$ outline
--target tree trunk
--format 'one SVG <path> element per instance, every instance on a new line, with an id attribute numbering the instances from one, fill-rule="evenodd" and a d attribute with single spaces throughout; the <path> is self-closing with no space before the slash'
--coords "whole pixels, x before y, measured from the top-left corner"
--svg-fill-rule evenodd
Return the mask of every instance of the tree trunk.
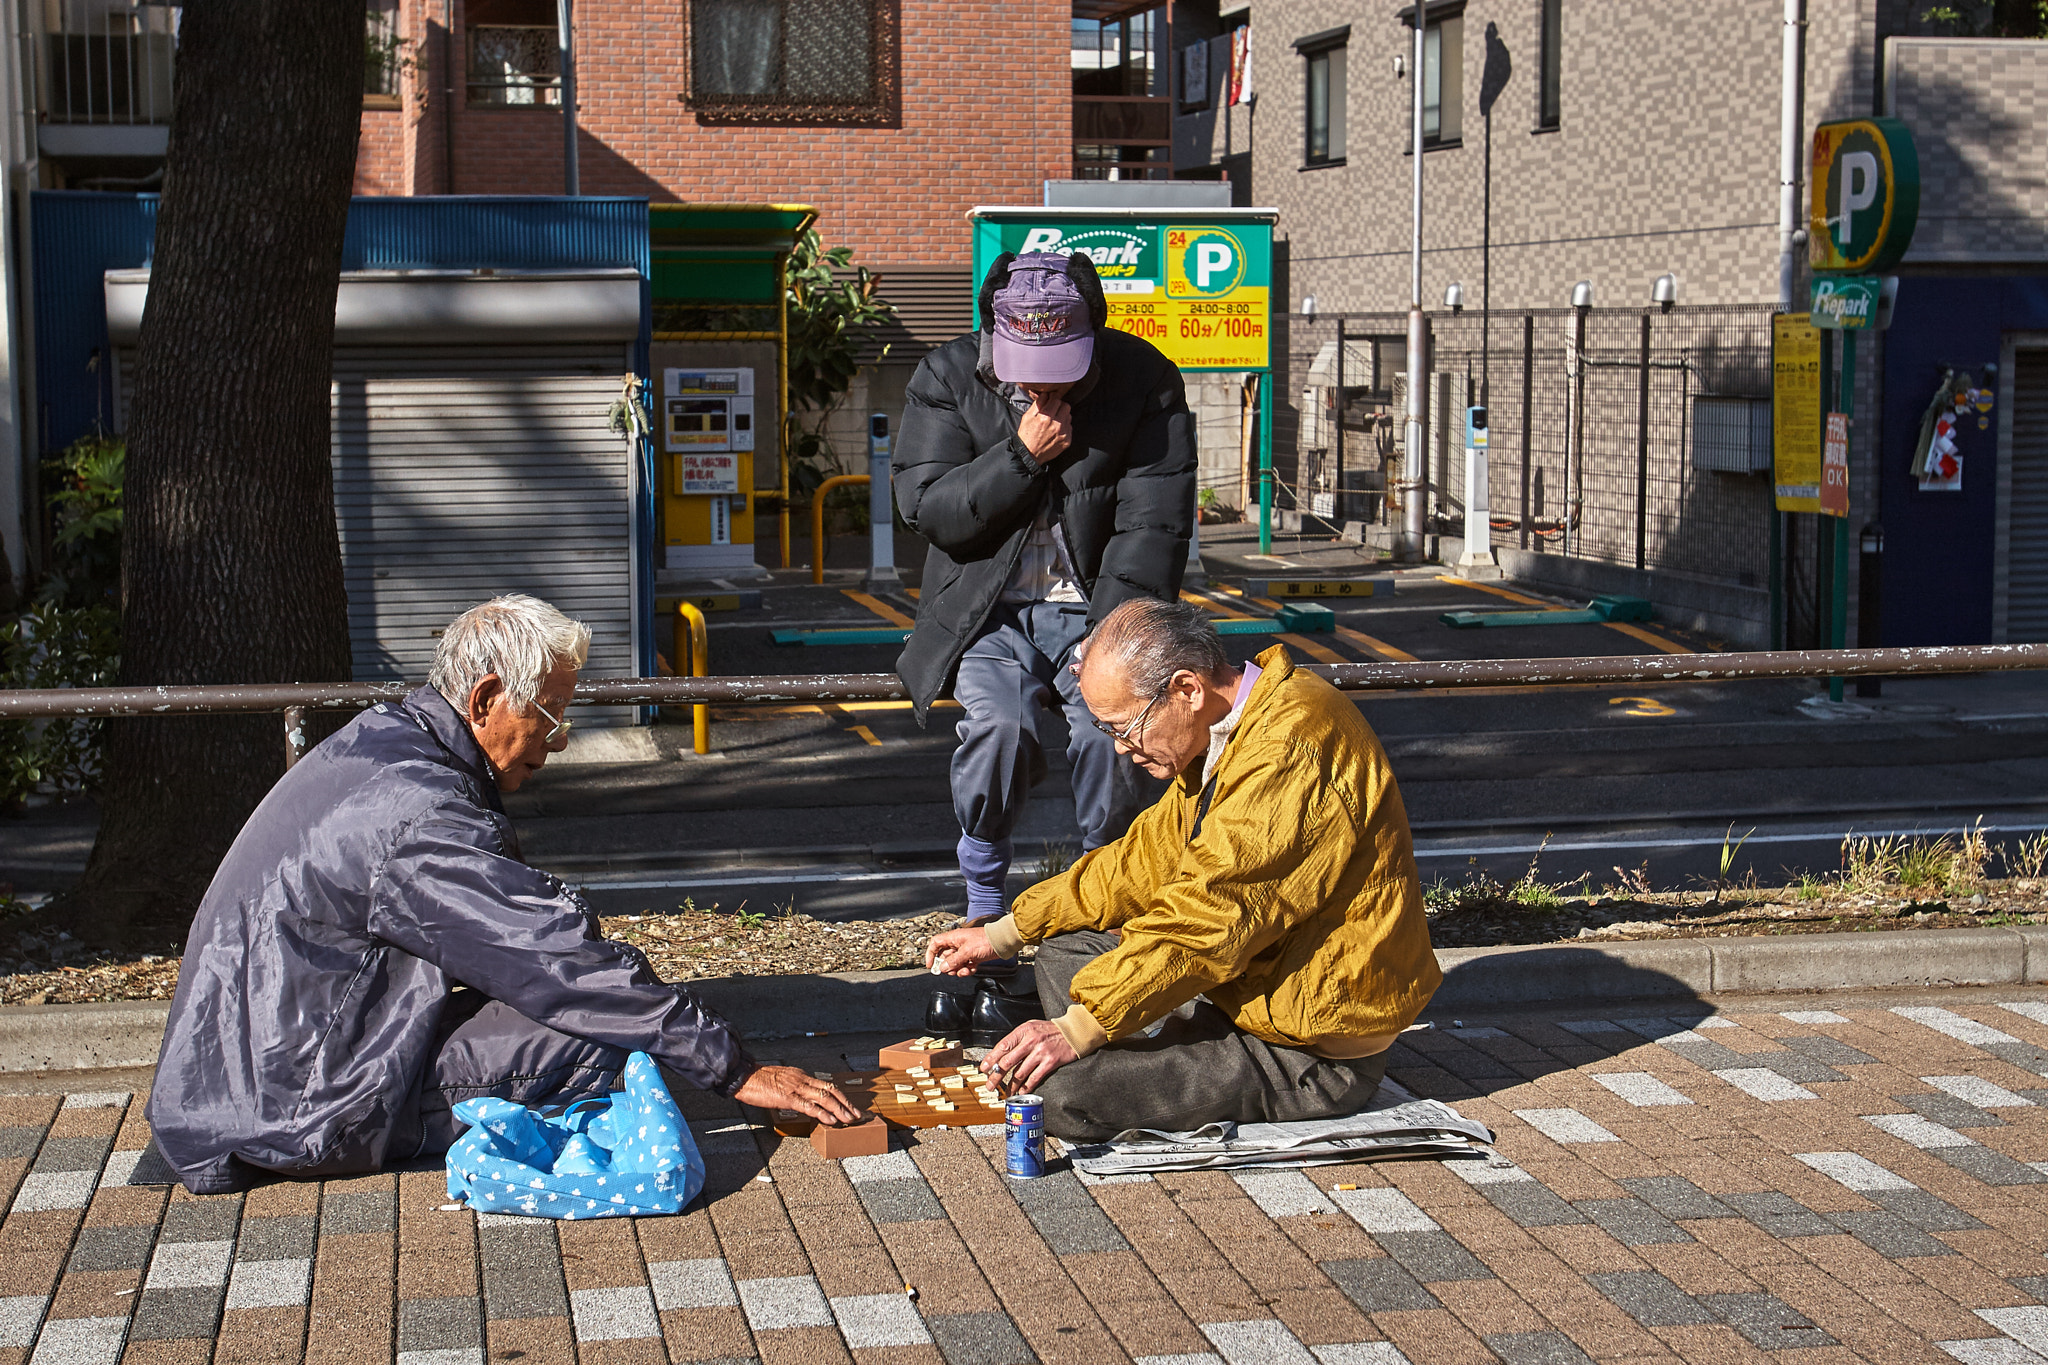
<path id="1" fill-rule="evenodd" d="M 166 171 L 129 426 L 123 558 L 123 685 L 347 680 L 350 656 L 330 463 L 330 396 L 335 298 L 354 168 L 363 88 L 365 0 L 209 0 L 183 11 Z M 199 898 L 241 825 L 283 770 L 283 726 L 276 716 L 122 719 L 109 723 L 101 831 L 83 880 L 54 916 L 90 942 L 117 943 L 128 937 L 182 941 Z"/>

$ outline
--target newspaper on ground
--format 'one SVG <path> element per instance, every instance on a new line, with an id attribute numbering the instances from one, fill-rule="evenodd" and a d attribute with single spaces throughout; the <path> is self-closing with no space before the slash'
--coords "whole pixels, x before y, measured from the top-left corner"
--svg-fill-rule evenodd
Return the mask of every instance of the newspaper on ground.
<path id="1" fill-rule="evenodd" d="M 1439 1101 L 1420 1098 L 1388 1079 L 1365 1110 L 1349 1116 L 1300 1122 L 1240 1124 L 1224 1120 L 1183 1132 L 1133 1128 L 1102 1144 L 1073 1145 L 1070 1150 L 1075 1168 L 1091 1176 L 1228 1168 L 1292 1167 L 1408 1157 L 1478 1155 L 1495 1141 L 1493 1131 Z"/>

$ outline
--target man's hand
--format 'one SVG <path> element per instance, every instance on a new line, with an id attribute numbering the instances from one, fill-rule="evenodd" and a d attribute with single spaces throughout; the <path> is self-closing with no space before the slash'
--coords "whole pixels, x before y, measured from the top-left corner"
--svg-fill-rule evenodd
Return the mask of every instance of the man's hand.
<path id="1" fill-rule="evenodd" d="M 864 1117 L 835 1085 L 798 1068 L 783 1066 L 764 1066 L 757 1069 L 734 1093 L 734 1099 L 765 1110 L 792 1110 L 834 1126 L 860 1122 Z"/>
<path id="2" fill-rule="evenodd" d="M 977 964 L 997 958 L 998 954 L 991 944 L 985 926 L 974 926 L 951 930 L 933 937 L 928 943 L 925 955 L 925 965 L 931 972 L 964 977 L 972 975 Z"/>
<path id="3" fill-rule="evenodd" d="M 1019 438 L 1033 458 L 1041 465 L 1048 464 L 1067 451 L 1072 442 L 1073 430 L 1070 405 L 1062 398 L 1045 403 L 1035 397 L 1020 419 Z"/>
<path id="4" fill-rule="evenodd" d="M 1005 1095 L 1029 1092 L 1060 1067 L 1078 1059 L 1078 1054 L 1055 1023 L 1045 1020 L 1033 1020 L 1020 1025 L 991 1050 L 981 1065 L 985 1073 L 999 1073 L 998 1085 Z"/>

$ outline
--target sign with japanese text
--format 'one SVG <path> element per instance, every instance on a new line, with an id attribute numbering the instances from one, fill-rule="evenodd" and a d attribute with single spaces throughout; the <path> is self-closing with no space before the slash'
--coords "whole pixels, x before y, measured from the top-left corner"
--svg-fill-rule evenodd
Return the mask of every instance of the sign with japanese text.
<path id="1" fill-rule="evenodd" d="M 1890 118 L 1865 118 L 1822 123 L 1814 129 L 1809 217 L 1809 263 L 1814 272 L 1877 275 L 1898 262 L 1910 244 L 1917 221 L 1920 193 L 1919 167 L 1913 137 L 1903 121 Z"/>
<path id="2" fill-rule="evenodd" d="M 1776 508 L 1788 512 L 1819 512 L 1822 456 L 1821 336 L 1806 314 L 1778 314 L 1772 318 L 1773 418 L 1773 462 Z"/>
<path id="3" fill-rule="evenodd" d="M 1848 418 L 1845 413 L 1828 413 L 1823 447 L 1822 474 L 1818 500 L 1820 513 L 1831 516 L 1848 517 L 1849 511 L 1848 459 Z"/>
<path id="4" fill-rule="evenodd" d="M 1150 341 L 1184 370 L 1260 371 L 1270 365 L 1271 221 L 1217 222 L 1168 218 L 1146 223 L 1132 217 L 1034 216 L 1029 209 L 975 211 L 976 286 L 999 254 L 1045 251 L 1087 254 L 1101 278 L 1108 308 L 1108 325 Z"/>

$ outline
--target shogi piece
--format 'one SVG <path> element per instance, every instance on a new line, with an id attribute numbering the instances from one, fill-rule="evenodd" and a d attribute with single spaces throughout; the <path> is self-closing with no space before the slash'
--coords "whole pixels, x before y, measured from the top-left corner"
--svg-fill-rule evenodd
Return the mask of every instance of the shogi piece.
<path id="1" fill-rule="evenodd" d="M 826 1160 L 841 1160 L 849 1157 L 885 1155 L 889 1149 L 889 1124 L 879 1115 L 857 1124 L 839 1128 L 817 1123 L 810 1135 L 811 1146 Z"/>
<path id="2" fill-rule="evenodd" d="M 919 1041 L 915 1039 L 880 1049 L 879 1064 L 885 1070 L 907 1070 L 911 1068 L 956 1067 L 964 1060 L 964 1050 L 958 1046 L 920 1046 Z"/>

